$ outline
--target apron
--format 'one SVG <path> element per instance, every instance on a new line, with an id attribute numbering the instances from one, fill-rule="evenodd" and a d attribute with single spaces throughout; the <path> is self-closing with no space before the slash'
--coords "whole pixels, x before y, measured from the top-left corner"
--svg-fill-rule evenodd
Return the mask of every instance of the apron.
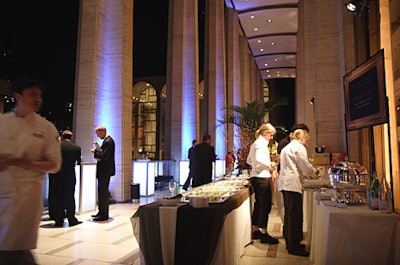
<path id="1" fill-rule="evenodd" d="M 44 178 L 43 174 L 34 172 L 16 167 L 8 167 L 6 170 L 0 171 L 0 250 L 27 250 L 36 248 L 38 228 L 43 210 L 42 192 L 42 181 Z M 10 118 L 7 128 L 1 128 L 0 147 L 0 156 L 10 156 L 19 157 L 24 155 L 36 160 L 40 158 L 40 151 L 44 140 L 33 136 L 36 131 L 32 125 L 24 119 Z"/>

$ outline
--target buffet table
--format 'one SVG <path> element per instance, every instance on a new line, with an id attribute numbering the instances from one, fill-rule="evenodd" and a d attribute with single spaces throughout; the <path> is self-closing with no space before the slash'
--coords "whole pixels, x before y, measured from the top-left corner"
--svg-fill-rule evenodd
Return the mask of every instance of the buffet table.
<path id="1" fill-rule="evenodd" d="M 322 202 L 315 202 L 313 218 L 313 223 L 310 260 L 316 264 L 332 265 L 339 264 L 343 265 L 350 264 L 396 264 L 396 256 L 399 256 L 400 241 L 396 236 L 399 232 L 399 217 L 395 214 L 387 214 L 371 210 L 366 206 L 349 206 L 342 208 L 327 206 Z"/>
<path id="2" fill-rule="evenodd" d="M 174 207 L 165 207 L 156 202 L 141 206 L 132 218 L 133 229 L 140 246 L 142 263 L 145 264 L 238 264 L 245 247 L 251 241 L 251 227 L 250 188 L 246 187 L 238 191 L 224 202 L 211 204 L 204 208 L 194 208 L 187 204 L 180 203 Z"/>

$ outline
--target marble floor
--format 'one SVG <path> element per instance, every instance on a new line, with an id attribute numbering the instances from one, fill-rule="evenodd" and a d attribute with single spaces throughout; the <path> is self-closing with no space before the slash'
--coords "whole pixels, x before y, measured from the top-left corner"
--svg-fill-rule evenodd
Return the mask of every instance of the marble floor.
<path id="1" fill-rule="evenodd" d="M 85 265 L 126 264 L 140 264 L 139 251 L 138 243 L 133 235 L 130 218 L 140 205 L 150 203 L 167 191 L 157 191 L 155 196 L 145 197 L 140 197 L 140 203 L 119 203 L 110 205 L 110 214 L 111 218 L 105 222 L 93 222 L 91 216 L 97 211 L 87 212 L 77 215 L 77 218 L 84 223 L 70 228 L 66 220 L 63 227 L 52 227 L 53 221 L 49 220 L 45 210 L 39 230 L 39 237 L 37 247 L 33 252 L 37 263 L 41 265 Z M 285 249 L 284 239 L 282 237 L 282 227 L 280 219 L 277 215 L 277 211 L 273 209 L 270 215 L 268 230 L 271 235 L 279 238 L 280 243 L 277 245 L 261 244 L 258 240 L 254 241 L 245 248 L 244 254 L 241 258 L 240 263 L 242 265 L 269 264 L 274 265 L 308 265 L 312 263 L 306 258 L 289 255 Z"/>

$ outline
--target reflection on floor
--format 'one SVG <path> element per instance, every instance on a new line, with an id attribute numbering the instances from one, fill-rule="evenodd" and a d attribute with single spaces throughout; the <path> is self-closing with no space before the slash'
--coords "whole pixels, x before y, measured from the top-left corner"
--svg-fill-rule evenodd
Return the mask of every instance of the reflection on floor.
<path id="1" fill-rule="evenodd" d="M 156 196 L 144 197 L 140 197 L 140 203 L 119 203 L 110 205 L 110 220 L 103 222 L 93 222 L 91 216 L 95 211 L 77 215 L 78 219 L 84 222 L 80 225 L 69 227 L 67 221 L 64 223 L 64 227 L 54 227 L 50 225 L 55 222 L 49 220 L 45 211 L 39 230 L 39 236 L 37 248 L 33 252 L 37 263 L 41 265 L 76 265 L 135 264 L 140 264 L 139 251 L 138 243 L 133 235 L 130 218 L 140 205 L 149 203 L 153 201 L 158 197 L 168 192 L 168 191 L 156 191 Z M 307 265 L 311 264 L 308 258 L 289 255 L 285 249 L 284 239 L 282 237 L 282 231 L 280 218 L 276 215 L 276 210 L 273 210 L 270 215 L 268 230 L 271 235 L 279 238 L 280 244 L 276 245 L 262 244 L 257 240 L 245 248 L 245 252 L 240 261 L 241 265 L 265 264 L 278 265 Z"/>

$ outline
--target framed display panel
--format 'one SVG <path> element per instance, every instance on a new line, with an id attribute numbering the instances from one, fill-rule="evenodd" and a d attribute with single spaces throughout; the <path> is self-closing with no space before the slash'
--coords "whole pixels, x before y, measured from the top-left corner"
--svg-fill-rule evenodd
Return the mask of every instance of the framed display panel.
<path id="1" fill-rule="evenodd" d="M 361 65 L 344 76 L 345 114 L 347 131 L 370 127 L 388 122 L 388 113 L 385 84 L 384 61 L 384 54 L 383 50 L 381 50 Z"/>

